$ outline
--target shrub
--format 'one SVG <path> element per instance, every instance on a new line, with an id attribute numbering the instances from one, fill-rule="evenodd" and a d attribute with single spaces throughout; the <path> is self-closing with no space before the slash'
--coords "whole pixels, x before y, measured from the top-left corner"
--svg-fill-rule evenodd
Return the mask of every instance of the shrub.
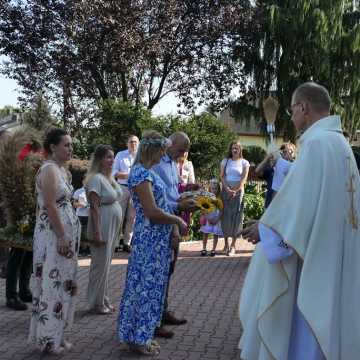
<path id="1" fill-rule="evenodd" d="M 89 162 L 88 160 L 72 159 L 68 162 L 68 169 L 70 172 L 72 176 L 72 184 L 74 188 L 74 189 L 78 189 L 82 187 L 82 181 L 86 173 L 88 168 Z"/>
<path id="2" fill-rule="evenodd" d="M 257 165 L 264 159 L 266 155 L 266 151 L 262 148 L 258 146 L 244 146 L 243 151 L 243 157 L 251 163 Z"/>
<path id="3" fill-rule="evenodd" d="M 260 186 L 260 190 L 258 182 L 254 184 L 248 183 L 245 188 L 244 205 L 244 221 L 254 220 L 258 220 L 262 215 L 264 211 L 265 199 L 264 192 Z"/>
<path id="4" fill-rule="evenodd" d="M 199 115 L 194 115 L 187 118 L 176 116 L 166 116 L 160 117 L 152 116 L 150 111 L 141 106 L 137 106 L 114 99 L 109 99 L 99 104 L 99 110 L 97 114 L 97 121 L 93 123 L 91 127 L 82 131 L 83 136 L 80 141 L 74 138 L 74 149 L 76 154 L 81 158 L 88 157 L 96 144 L 109 144 L 113 146 L 115 153 L 120 150 L 126 148 L 126 141 L 129 134 L 134 134 L 140 137 L 144 130 L 154 129 L 165 136 L 167 136 L 176 131 L 183 131 L 188 134 L 191 141 L 191 145 L 189 158 L 193 163 L 195 169 L 195 173 L 198 178 L 205 180 L 218 175 L 219 173 L 220 162 L 227 150 L 229 143 L 236 138 L 236 134 L 231 131 L 213 115 L 206 113 Z"/>
<path id="5" fill-rule="evenodd" d="M 193 241 L 202 239 L 202 234 L 199 230 L 201 226 L 200 223 L 200 218 L 201 214 L 200 210 L 198 210 L 193 213 L 192 212 L 191 220 L 189 228 L 189 240 L 193 240 Z"/>

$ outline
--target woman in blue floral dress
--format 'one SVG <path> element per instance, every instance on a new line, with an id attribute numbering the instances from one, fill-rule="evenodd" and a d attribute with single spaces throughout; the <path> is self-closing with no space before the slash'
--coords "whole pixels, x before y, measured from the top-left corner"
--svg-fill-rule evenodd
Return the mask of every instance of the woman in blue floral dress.
<path id="1" fill-rule="evenodd" d="M 160 177 L 152 171 L 151 167 L 159 162 L 170 142 L 154 131 L 149 131 L 141 140 L 136 159 L 129 175 L 128 184 L 136 211 L 136 217 L 132 242 L 132 250 L 129 260 L 127 272 L 126 284 L 120 305 L 120 311 L 118 321 L 118 337 L 120 341 L 128 344 L 130 349 L 144 355 L 155 355 L 159 353 L 160 349 L 159 345 L 153 340 L 155 328 L 160 325 L 168 280 L 171 257 L 170 242 L 173 226 L 178 226 L 181 233 L 186 232 L 186 223 L 179 217 L 171 214 L 167 202 L 165 192 L 165 186 Z"/>

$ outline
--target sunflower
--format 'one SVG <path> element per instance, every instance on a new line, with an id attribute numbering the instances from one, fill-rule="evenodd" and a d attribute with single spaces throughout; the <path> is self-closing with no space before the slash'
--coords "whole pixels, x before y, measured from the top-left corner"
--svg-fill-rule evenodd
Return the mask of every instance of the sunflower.
<path id="1" fill-rule="evenodd" d="M 19 229 L 21 234 L 25 234 L 29 232 L 28 231 L 30 230 L 30 225 L 27 223 L 22 223 L 19 225 Z"/>
<path id="2" fill-rule="evenodd" d="M 207 197 L 206 197 L 201 196 L 197 197 L 197 205 L 203 213 L 208 213 L 212 212 L 217 209 L 216 208 L 212 201 Z"/>

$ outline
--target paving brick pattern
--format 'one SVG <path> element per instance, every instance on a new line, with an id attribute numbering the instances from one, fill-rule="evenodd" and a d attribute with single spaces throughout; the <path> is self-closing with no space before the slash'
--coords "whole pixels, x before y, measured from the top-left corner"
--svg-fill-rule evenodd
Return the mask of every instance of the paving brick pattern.
<path id="1" fill-rule="evenodd" d="M 238 315 L 238 304 L 241 288 L 253 248 L 243 241 L 239 241 L 237 255 L 233 257 L 219 256 L 213 257 L 200 257 L 201 243 L 182 243 L 180 256 L 170 289 L 170 307 L 178 317 L 187 317 L 188 323 L 182 326 L 169 326 L 175 333 L 174 339 L 165 340 L 160 339 L 161 351 L 160 355 L 152 358 L 163 360 L 225 360 L 240 359 L 237 346 L 241 331 Z M 116 336 L 117 313 L 110 315 L 91 315 L 86 312 L 86 290 L 88 281 L 89 259 L 83 259 L 79 261 L 80 266 L 79 277 L 80 291 L 75 323 L 67 338 L 76 345 L 74 349 L 62 356 L 61 359 L 78 360 L 86 359 L 93 360 L 114 359 L 119 360 L 147 358 L 132 354 L 117 343 Z M 27 343 L 27 339 L 30 315 L 30 310 L 19 312 L 13 311 L 5 307 L 5 281 L 0 278 L 0 360 L 40 359 L 50 357 L 42 355 Z M 111 300 L 118 306 L 124 284 L 126 273 L 127 255 L 122 253 L 116 255 L 112 263 L 110 279 Z M 224 245 L 219 240 L 219 249 Z"/>

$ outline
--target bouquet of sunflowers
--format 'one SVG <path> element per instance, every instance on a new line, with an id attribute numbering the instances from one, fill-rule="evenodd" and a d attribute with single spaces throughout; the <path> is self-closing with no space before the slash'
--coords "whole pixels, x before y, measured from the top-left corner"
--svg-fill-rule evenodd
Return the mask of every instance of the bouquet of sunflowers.
<path id="1" fill-rule="evenodd" d="M 191 197 L 195 200 L 200 211 L 204 214 L 210 214 L 216 211 L 217 210 L 221 210 L 223 209 L 223 205 L 222 200 L 212 193 L 204 190 L 196 190 L 198 191 L 193 191 L 185 192 L 181 194 L 181 198 L 187 197 Z"/>

